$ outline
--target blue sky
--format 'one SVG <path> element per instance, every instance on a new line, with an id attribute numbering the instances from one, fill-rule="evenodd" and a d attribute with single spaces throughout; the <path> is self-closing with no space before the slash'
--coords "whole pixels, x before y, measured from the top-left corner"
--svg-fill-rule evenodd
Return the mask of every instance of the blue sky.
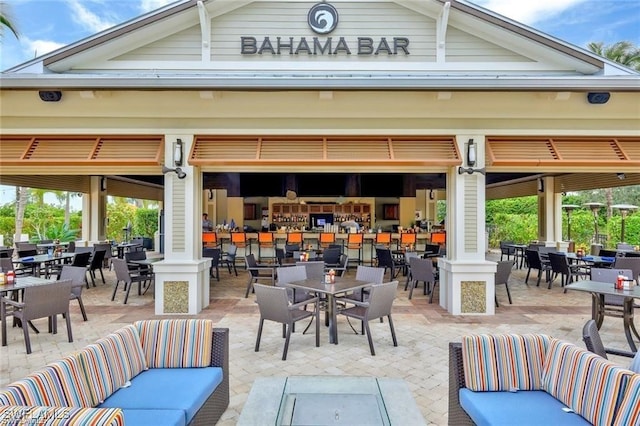
<path id="1" fill-rule="evenodd" d="M 111 27 L 174 1 L 170 0 L 5 0 L 6 10 L 20 33 L 20 39 L 16 40 L 10 32 L 4 31 L 0 45 L 0 69 L 3 70 Z M 627 39 L 640 47 L 640 0 L 476 0 L 475 3 L 558 38 L 584 48 L 590 41 L 601 41 L 608 44 Z"/>

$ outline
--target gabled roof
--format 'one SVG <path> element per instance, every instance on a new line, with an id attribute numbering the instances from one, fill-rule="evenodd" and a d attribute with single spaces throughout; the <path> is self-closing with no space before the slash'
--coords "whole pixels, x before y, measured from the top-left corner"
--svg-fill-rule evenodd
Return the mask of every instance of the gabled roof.
<path id="1" fill-rule="evenodd" d="M 10 69 L 3 73 L 0 81 L 3 88 L 76 89 L 267 89 L 277 88 L 302 89 L 497 90 L 600 90 L 640 91 L 640 74 L 599 56 L 465 1 L 427 0 L 372 0 L 358 4 L 401 8 L 421 17 L 426 25 L 431 25 L 443 40 L 456 36 L 466 42 L 475 40 L 484 48 L 512 56 L 511 61 L 477 62 L 477 70 L 471 61 L 420 62 L 398 61 L 386 68 L 359 62 L 354 66 L 334 66 L 338 61 L 308 64 L 298 70 L 301 61 L 252 61 L 220 61 L 207 58 L 207 44 L 211 45 L 211 28 L 226 20 L 237 19 L 243 8 L 263 8 L 273 4 L 309 5 L 298 0 L 281 0 L 277 2 L 241 0 L 183 0 L 169 5 Z M 193 42 L 192 51 L 202 52 L 202 61 L 159 60 L 136 63 L 135 59 L 156 44 L 171 45 L 174 39 L 187 39 Z M 333 1 L 336 6 L 353 2 Z M 504 71 L 501 67 L 505 65 L 514 69 Z"/>

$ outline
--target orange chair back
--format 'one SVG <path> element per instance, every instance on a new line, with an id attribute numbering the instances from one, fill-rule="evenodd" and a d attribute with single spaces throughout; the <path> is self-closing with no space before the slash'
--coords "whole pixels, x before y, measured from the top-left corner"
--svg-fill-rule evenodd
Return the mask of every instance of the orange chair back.
<path id="1" fill-rule="evenodd" d="M 356 233 L 349 233 L 348 236 L 347 240 L 347 244 L 349 248 L 358 248 L 362 246 L 364 238 L 364 234 Z"/>
<path id="2" fill-rule="evenodd" d="M 416 234 L 414 233 L 401 233 L 400 236 L 400 241 L 401 245 L 406 245 L 415 244 L 416 242 Z"/>
<path id="3" fill-rule="evenodd" d="M 292 232 L 287 234 L 287 244 L 302 244 L 303 242 L 303 236 L 302 232 Z"/>
<path id="4" fill-rule="evenodd" d="M 246 234 L 243 232 L 232 232 L 231 235 L 231 243 L 235 245 L 240 248 L 246 247 Z"/>
<path id="5" fill-rule="evenodd" d="M 391 244 L 392 240 L 392 234 L 389 232 L 382 232 L 376 234 L 376 244 L 379 245 L 385 245 L 387 246 Z"/>
<path id="6" fill-rule="evenodd" d="M 217 246 L 217 242 L 218 242 L 217 238 L 217 234 L 214 232 L 203 232 L 202 235 L 202 241 L 204 246 L 209 247 L 213 247 Z"/>
<path id="7" fill-rule="evenodd" d="M 274 237 L 273 233 L 269 232 L 259 232 L 258 235 L 258 244 L 264 247 L 268 246 L 272 246 L 274 241 Z"/>
<path id="8" fill-rule="evenodd" d="M 320 244 L 324 246 L 335 243 L 335 234 L 333 233 L 320 233 Z"/>
<path id="9" fill-rule="evenodd" d="M 444 232 L 435 232 L 431 233 L 431 242 L 437 244 L 442 244 L 446 243 L 446 233 Z"/>

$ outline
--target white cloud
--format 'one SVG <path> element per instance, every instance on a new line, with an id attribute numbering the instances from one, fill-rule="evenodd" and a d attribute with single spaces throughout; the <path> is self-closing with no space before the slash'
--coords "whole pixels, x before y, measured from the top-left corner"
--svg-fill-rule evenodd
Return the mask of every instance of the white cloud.
<path id="1" fill-rule="evenodd" d="M 117 24 L 117 22 L 111 21 L 100 16 L 85 7 L 86 1 L 83 5 L 80 0 L 67 0 L 68 5 L 71 10 L 72 15 L 71 16 L 73 21 L 77 24 L 86 29 L 91 33 L 98 33 Z"/>
<path id="2" fill-rule="evenodd" d="M 539 21 L 551 18 L 556 15 L 558 15 L 566 10 L 588 0 L 488 0 L 474 0 L 473 2 L 483 7 L 517 21 L 531 26 Z"/>
<path id="3" fill-rule="evenodd" d="M 59 43 L 54 41 L 48 40 L 33 40 L 26 37 L 21 38 L 21 44 L 26 52 L 27 58 L 31 59 L 45 54 L 53 51 L 62 47 L 66 45 L 65 43 Z"/>
<path id="4" fill-rule="evenodd" d="M 160 8 L 168 4 L 176 2 L 176 0 L 141 0 L 140 6 L 140 10 L 144 13 Z"/>

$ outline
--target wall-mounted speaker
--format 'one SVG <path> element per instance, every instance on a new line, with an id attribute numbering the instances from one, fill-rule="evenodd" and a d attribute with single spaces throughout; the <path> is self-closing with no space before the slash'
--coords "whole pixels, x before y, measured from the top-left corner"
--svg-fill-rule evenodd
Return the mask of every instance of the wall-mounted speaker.
<path id="1" fill-rule="evenodd" d="M 603 104 L 607 103 L 610 98 L 610 93 L 608 92 L 589 92 L 587 95 L 587 99 L 590 104 Z"/>
<path id="2" fill-rule="evenodd" d="M 60 91 L 39 91 L 39 95 L 41 100 L 45 102 L 58 102 L 61 100 L 62 96 L 62 92 Z"/>

